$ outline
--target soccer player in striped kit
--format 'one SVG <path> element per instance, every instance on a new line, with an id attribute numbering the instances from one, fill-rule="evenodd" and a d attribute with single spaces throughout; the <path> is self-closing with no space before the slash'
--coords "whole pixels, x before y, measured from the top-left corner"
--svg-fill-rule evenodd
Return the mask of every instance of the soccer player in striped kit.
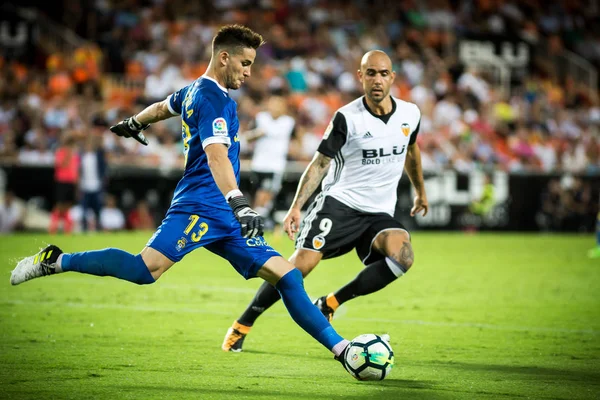
<path id="1" fill-rule="evenodd" d="M 406 273 L 413 265 L 414 257 L 410 234 L 403 225 L 393 218 L 397 198 L 396 189 L 404 170 L 408 174 L 416 193 L 411 216 L 421 212 L 426 215 L 428 207 L 422 172 L 420 153 L 416 140 L 419 130 L 421 113 L 416 105 L 393 97 L 389 93 L 395 76 L 390 58 L 384 52 L 375 50 L 364 54 L 358 73 L 365 95 L 340 108 L 335 114 L 313 159 L 302 176 L 292 205 L 284 221 L 284 228 L 292 241 L 297 232 L 296 250 L 289 259 L 306 277 L 322 259 L 334 258 L 355 249 L 365 268 L 349 283 L 335 292 L 317 299 L 315 303 L 330 321 L 338 305 L 353 298 L 378 291 Z M 280 298 L 279 293 L 266 282 L 260 288 L 246 310 L 227 331 L 222 347 L 226 351 L 241 351 L 244 340 L 257 318 Z M 301 209 L 322 181 L 322 190 L 311 205 L 301 225 Z"/>

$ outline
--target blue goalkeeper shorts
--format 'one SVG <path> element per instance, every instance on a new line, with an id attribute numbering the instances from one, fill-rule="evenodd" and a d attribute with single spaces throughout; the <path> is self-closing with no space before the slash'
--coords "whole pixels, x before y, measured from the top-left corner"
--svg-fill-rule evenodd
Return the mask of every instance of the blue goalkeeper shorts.
<path id="1" fill-rule="evenodd" d="M 185 255 L 198 248 L 203 247 L 229 261 L 234 268 L 246 279 L 256 277 L 257 271 L 272 257 L 281 255 L 268 244 L 262 236 L 248 239 L 242 237 L 240 225 L 231 211 L 213 209 L 203 215 L 184 212 L 178 209 L 170 209 L 162 223 L 146 245 L 158 251 L 174 262 L 179 262 Z"/>

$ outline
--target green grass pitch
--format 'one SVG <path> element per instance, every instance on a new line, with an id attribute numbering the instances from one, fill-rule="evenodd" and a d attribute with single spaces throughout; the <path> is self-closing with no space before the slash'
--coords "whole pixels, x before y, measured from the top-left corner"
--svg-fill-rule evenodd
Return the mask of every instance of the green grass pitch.
<path id="1" fill-rule="evenodd" d="M 51 241 L 70 252 L 114 246 L 137 253 L 151 234 L 143 233 L 76 236 L 17 235 L 0 237 L 1 270 L 0 293 L 0 398 L 5 399 L 481 399 L 600 399 L 600 261 L 587 259 L 585 252 L 595 244 L 592 236 L 431 233 L 415 232 L 413 238 L 416 260 L 412 271 L 380 292 L 348 302 L 337 313 L 332 325 L 349 340 L 361 333 L 390 333 L 397 362 L 389 378 L 381 382 L 358 382 L 351 378 L 330 354 L 292 322 L 280 302 L 258 321 L 245 343 L 243 354 L 223 353 L 220 348 L 225 331 L 246 306 L 261 281 L 245 281 L 224 261 L 202 249 L 189 255 L 154 285 L 140 287 L 119 280 L 72 273 L 38 279 L 13 288 L 9 283 L 10 272 L 19 258 L 33 253 Z M 354 253 L 321 264 L 304 283 L 312 299 L 336 289 L 354 276 L 361 267 Z M 292 243 L 285 238 L 266 238 L 287 257 L 292 252 Z"/>

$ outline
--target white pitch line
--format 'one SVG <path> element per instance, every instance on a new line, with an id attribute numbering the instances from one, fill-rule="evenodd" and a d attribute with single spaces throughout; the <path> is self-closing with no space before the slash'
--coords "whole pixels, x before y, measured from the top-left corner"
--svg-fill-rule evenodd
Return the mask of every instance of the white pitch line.
<path id="1" fill-rule="evenodd" d="M 464 328 L 472 328 L 488 330 L 513 331 L 524 332 L 529 331 L 536 332 L 559 333 L 586 334 L 599 335 L 600 331 L 592 329 L 577 329 L 546 327 L 510 326 L 471 322 L 444 322 L 434 321 L 412 320 L 381 319 L 369 318 L 343 317 L 344 320 L 355 322 L 368 322 L 411 325 Z M 20 305 L 40 307 L 41 306 L 49 306 L 53 308 L 62 307 L 85 309 L 108 309 L 150 312 L 187 313 L 231 316 L 232 312 L 209 309 L 182 307 L 184 308 L 161 307 L 138 305 L 108 304 L 102 303 L 84 303 L 49 301 L 38 302 L 34 301 L 14 300 L 0 302 L 0 304 Z M 286 318 L 290 318 L 288 314 L 272 312 L 268 317 Z"/>

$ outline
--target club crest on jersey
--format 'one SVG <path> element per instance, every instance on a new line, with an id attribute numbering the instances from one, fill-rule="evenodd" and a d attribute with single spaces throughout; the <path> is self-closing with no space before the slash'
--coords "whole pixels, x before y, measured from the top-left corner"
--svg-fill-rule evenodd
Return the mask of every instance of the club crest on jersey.
<path id="1" fill-rule="evenodd" d="M 213 124 L 213 135 L 216 136 L 227 136 L 228 134 L 227 124 L 224 118 L 220 117 L 214 120 L 212 126 Z"/>
<path id="2" fill-rule="evenodd" d="M 181 237 L 177 242 L 176 248 L 178 252 L 179 251 L 180 251 L 186 246 L 187 242 L 187 241 L 185 237 Z"/>
<path id="3" fill-rule="evenodd" d="M 315 250 L 319 250 L 320 249 L 324 246 L 326 242 L 324 237 L 320 235 L 318 235 L 314 237 L 312 241 L 313 247 Z"/>
<path id="4" fill-rule="evenodd" d="M 410 133 L 410 128 L 409 124 L 405 123 L 404 122 L 401 126 L 401 129 L 406 138 L 407 137 L 408 137 Z"/>

